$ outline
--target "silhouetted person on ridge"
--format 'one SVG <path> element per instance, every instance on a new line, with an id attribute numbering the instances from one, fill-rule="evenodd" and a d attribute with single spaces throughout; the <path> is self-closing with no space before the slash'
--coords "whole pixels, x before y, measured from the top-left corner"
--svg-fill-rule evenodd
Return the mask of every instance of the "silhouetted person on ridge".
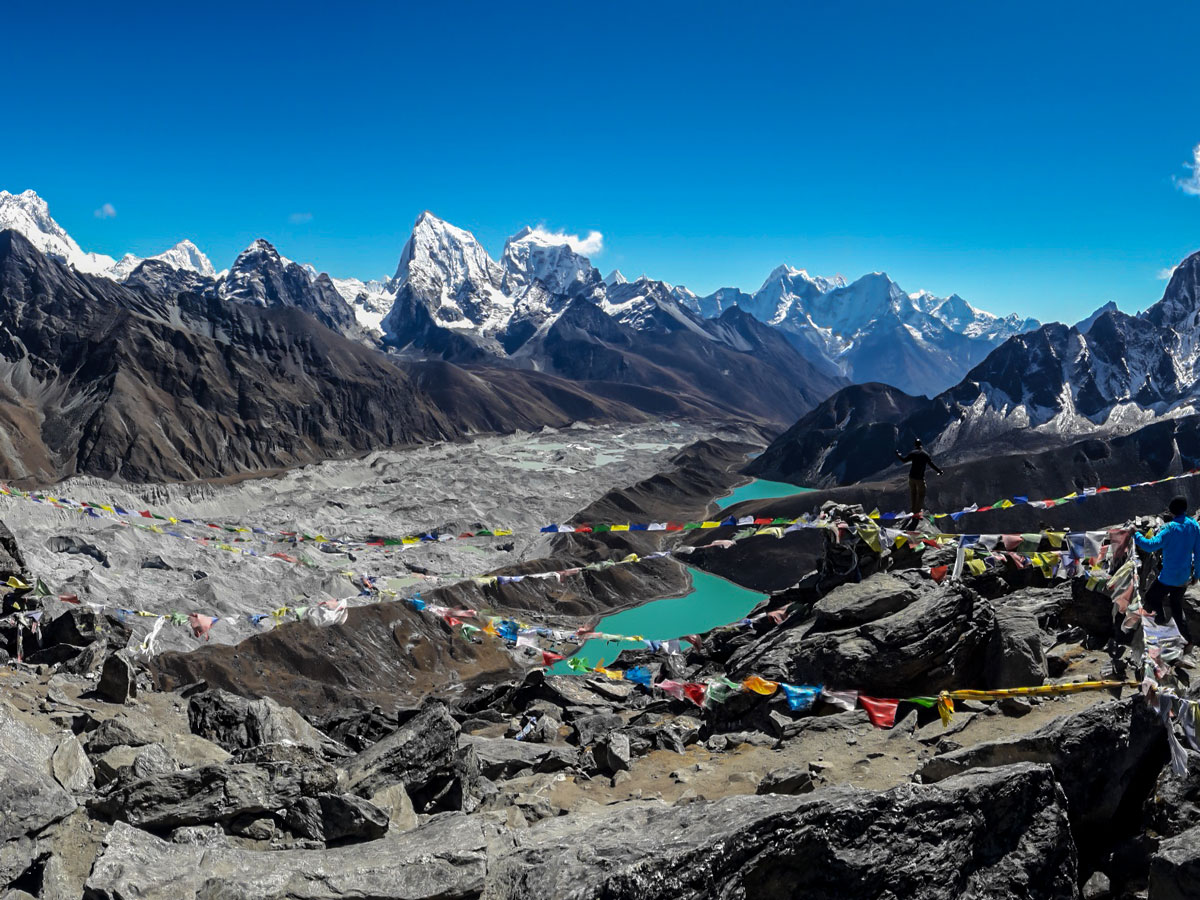
<path id="1" fill-rule="evenodd" d="M 1187 642 L 1183 664 L 1189 667 L 1195 667 L 1189 654 L 1194 647 L 1184 612 L 1184 594 L 1189 583 L 1194 584 L 1200 571 L 1200 523 L 1187 515 L 1188 501 L 1181 495 L 1171 500 L 1168 509 L 1170 517 L 1166 524 L 1150 539 L 1135 531 L 1134 538 L 1138 548 L 1148 552 L 1162 551 L 1162 565 L 1157 579 L 1147 592 L 1143 602 L 1145 610 L 1154 614 L 1156 624 L 1161 625 L 1174 620 L 1181 634 Z"/>
<path id="2" fill-rule="evenodd" d="M 926 493 L 925 472 L 927 467 L 931 467 L 940 475 L 944 474 L 943 470 L 934 463 L 931 457 L 923 448 L 921 440 L 917 438 L 914 442 L 913 450 L 903 456 L 896 450 L 896 456 L 902 462 L 910 463 L 909 481 L 911 508 L 914 517 L 922 512 Z"/>

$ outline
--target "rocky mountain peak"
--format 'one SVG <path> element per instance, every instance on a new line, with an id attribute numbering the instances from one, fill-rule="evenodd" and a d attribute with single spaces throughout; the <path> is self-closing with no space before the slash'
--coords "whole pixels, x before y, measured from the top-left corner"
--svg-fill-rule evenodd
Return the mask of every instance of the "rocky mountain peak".
<path id="1" fill-rule="evenodd" d="M 219 297 L 230 301 L 265 307 L 294 307 L 311 315 L 328 327 L 349 335 L 358 335 L 355 313 L 337 290 L 327 275 L 320 275 L 314 279 L 306 268 L 283 257 L 269 241 L 259 237 L 238 256 L 218 290 Z"/>
<path id="2" fill-rule="evenodd" d="M 1144 317 L 1160 326 L 1174 329 L 1180 333 L 1196 331 L 1200 324 L 1200 251 L 1185 258 L 1173 271 L 1160 301 L 1144 312 Z"/>

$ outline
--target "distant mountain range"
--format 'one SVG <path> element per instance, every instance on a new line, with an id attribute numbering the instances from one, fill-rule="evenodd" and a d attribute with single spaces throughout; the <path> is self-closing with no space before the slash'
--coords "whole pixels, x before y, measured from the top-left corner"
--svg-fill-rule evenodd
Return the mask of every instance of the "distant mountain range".
<path id="1" fill-rule="evenodd" d="M 804 397 L 814 397 L 849 382 L 883 381 L 911 393 L 934 394 L 950 386 L 1008 337 L 1038 328 L 1038 322 L 1013 315 L 1001 318 L 974 308 L 957 295 L 941 299 L 926 292 L 906 293 L 883 273 L 872 273 L 848 284 L 842 277 L 824 279 L 780 265 L 753 294 L 726 287 L 702 298 L 683 287 L 643 277 L 630 282 L 616 270 L 606 278 L 566 242 L 527 227 L 508 240 L 499 261 L 494 261 L 472 234 L 425 212 L 417 220 L 391 279 L 333 279 L 283 257 L 266 241 L 255 241 L 225 272 L 219 272 L 190 240 L 146 260 L 128 254 L 120 260 L 84 251 L 52 218 L 45 202 L 32 191 L 14 195 L 0 190 L 0 228 L 20 231 L 36 248 L 82 272 L 162 290 L 183 290 L 254 305 L 299 307 L 350 338 L 370 344 L 378 341 L 406 357 L 562 370 L 547 355 L 544 342 L 575 300 L 589 303 L 641 337 L 628 339 L 645 345 L 665 333 L 688 334 L 697 358 L 724 353 L 726 329 L 714 325 L 733 306 L 784 337 L 801 361 L 792 376 Z M 578 330 L 580 312 L 576 309 L 563 327 Z M 677 335 L 675 345 L 690 341 Z"/>
<path id="2" fill-rule="evenodd" d="M 1005 453 L 1063 446 L 1084 436 L 1103 438 L 1129 433 L 1159 419 L 1194 414 L 1200 401 L 1200 255 L 1188 256 L 1174 271 L 1160 301 L 1135 317 L 1107 305 L 1074 327 L 1054 323 L 1009 339 L 951 388 L 931 398 L 911 396 L 882 384 L 855 385 L 833 394 L 781 436 L 749 468 L 756 475 L 808 486 L 830 486 L 886 476 L 896 464 L 892 450 L 908 446 L 919 436 L 936 457 L 946 461 L 986 460 Z M 1156 451 L 1175 455 L 1188 466 L 1200 465 L 1200 446 L 1177 441 Z M 1105 454 L 1104 442 L 1096 442 L 1092 452 Z"/>

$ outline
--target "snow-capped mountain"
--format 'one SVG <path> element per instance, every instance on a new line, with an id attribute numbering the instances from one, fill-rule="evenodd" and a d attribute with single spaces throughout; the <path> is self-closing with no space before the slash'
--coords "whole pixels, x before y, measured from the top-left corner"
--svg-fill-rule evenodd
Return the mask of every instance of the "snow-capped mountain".
<path id="1" fill-rule="evenodd" d="M 727 287 L 697 300 L 692 308 L 706 316 L 717 315 L 734 304 L 785 333 L 797 346 L 855 382 L 881 381 L 912 393 L 934 394 L 956 382 L 967 370 L 1010 336 L 1039 326 L 1036 321 L 1013 316 L 1002 318 L 974 308 L 956 295 L 941 299 L 925 291 L 909 294 L 883 273 L 871 273 L 848 285 L 843 277 L 821 278 L 786 265 L 776 268 L 754 294 Z"/>
<path id="2" fill-rule="evenodd" d="M 549 293 L 566 296 L 582 295 L 591 292 L 601 281 L 599 273 L 585 256 L 576 252 L 569 244 L 539 230 L 526 227 L 506 241 L 500 264 L 504 273 L 502 287 L 510 295 L 517 296 L 527 289 L 535 280 L 540 282 Z"/>
<path id="3" fill-rule="evenodd" d="M 147 258 L 160 261 L 177 270 L 194 272 L 199 275 L 215 279 L 218 274 L 206 255 L 189 240 L 185 239 L 163 253 Z M 118 281 L 124 281 L 146 259 L 130 254 L 126 254 L 106 271 L 99 273 L 107 275 Z"/>
<path id="4" fill-rule="evenodd" d="M 877 476 L 890 467 L 895 460 L 868 448 L 901 446 L 918 436 L 939 457 L 952 460 L 1050 446 L 1086 435 L 1105 436 L 1130 432 L 1162 417 L 1194 413 L 1200 406 L 1200 254 L 1191 255 L 1177 267 L 1160 301 L 1136 317 L 1105 307 L 1073 328 L 1055 322 L 1010 338 L 969 372 L 960 383 L 930 399 L 909 397 L 880 385 L 868 403 L 861 387 L 839 392 L 800 421 L 753 464 L 755 474 L 812 486 L 854 481 Z M 1179 447 L 1174 450 L 1194 465 L 1200 464 L 1200 447 Z"/>
<path id="5" fill-rule="evenodd" d="M 146 260 L 130 254 L 119 260 L 85 252 L 50 216 L 45 202 L 30 190 L 18 195 L 0 192 L 0 226 L 22 231 L 36 247 L 82 271 L 124 282 L 143 264 L 154 261 L 137 280 L 150 291 L 182 290 L 262 305 L 296 306 L 349 335 L 382 334 L 388 344 L 407 353 L 455 359 L 507 359 L 561 314 L 570 300 L 582 297 L 630 327 L 651 332 L 678 325 L 700 337 L 702 320 L 716 318 L 735 306 L 782 333 L 825 377 L 888 383 L 913 393 L 934 394 L 953 383 L 1004 339 L 1038 325 L 1015 316 L 1002 318 L 977 310 L 955 294 L 942 299 L 926 292 L 907 293 L 882 273 L 872 273 L 848 285 L 843 277 L 823 278 L 786 265 L 777 267 L 753 294 L 727 287 L 701 298 L 689 289 L 642 276 L 632 283 L 615 268 L 605 279 L 563 236 L 528 227 L 509 238 L 499 261 L 493 260 L 472 234 L 425 212 L 418 218 L 391 280 L 330 279 L 310 264 L 292 262 L 264 241 L 255 242 L 226 273 L 217 273 L 208 258 L 189 240 Z"/>
<path id="6" fill-rule="evenodd" d="M 22 234 L 37 249 L 51 257 L 72 266 L 78 271 L 90 274 L 106 274 L 116 263 L 111 257 L 100 254 L 84 252 L 71 236 L 50 216 L 47 203 L 30 189 L 16 195 L 0 189 L 0 230 L 12 229 Z"/>
<path id="7" fill-rule="evenodd" d="M 105 255 L 83 251 L 77 243 L 50 215 L 47 203 L 31 189 L 19 194 L 0 191 L 0 230 L 11 228 L 21 233 L 39 250 L 83 273 L 101 275 L 117 281 L 125 281 L 136 268 L 147 259 L 126 253 L 119 261 Z M 179 271 L 193 272 L 206 278 L 216 278 L 217 274 L 209 259 L 190 240 L 184 239 L 166 251 L 148 258 L 162 262 Z"/>
<path id="8" fill-rule="evenodd" d="M 400 314 L 416 306 L 423 307 L 433 325 L 493 343 L 512 315 L 515 301 L 502 290 L 504 272 L 471 233 L 451 225 L 425 211 L 416 221 L 411 235 L 405 245 L 391 286 L 397 300 L 382 323 L 385 334 L 403 345 L 412 331 L 413 317 Z"/>

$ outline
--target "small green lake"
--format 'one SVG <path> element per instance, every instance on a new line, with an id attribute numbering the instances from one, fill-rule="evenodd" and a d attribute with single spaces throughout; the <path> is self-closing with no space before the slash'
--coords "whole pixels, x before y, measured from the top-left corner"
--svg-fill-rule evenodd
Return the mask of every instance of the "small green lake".
<path id="1" fill-rule="evenodd" d="M 613 634 L 640 635 L 649 640 L 669 640 L 686 634 L 699 633 L 739 620 L 758 604 L 766 595 L 743 588 L 715 575 L 689 567 L 693 581 L 693 591 L 685 596 L 661 599 L 603 618 L 594 630 Z M 593 640 L 585 643 L 575 655 L 585 657 L 593 666 L 603 660 L 610 664 L 622 649 L 640 647 L 634 643 Z M 550 668 L 551 674 L 573 674 L 564 661 Z"/>
<path id="2" fill-rule="evenodd" d="M 729 494 L 716 500 L 718 507 L 723 509 L 740 502 L 751 500 L 773 499 L 787 497 L 811 491 L 811 489 L 797 486 L 792 484 L 755 479 L 749 483 L 736 488 Z"/>

